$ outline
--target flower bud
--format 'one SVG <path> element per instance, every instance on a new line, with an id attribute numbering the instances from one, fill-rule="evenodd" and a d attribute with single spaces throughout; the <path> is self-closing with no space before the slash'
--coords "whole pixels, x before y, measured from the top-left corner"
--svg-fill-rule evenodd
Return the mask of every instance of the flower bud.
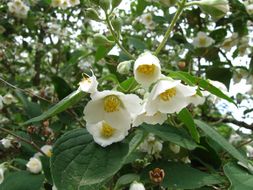
<path id="1" fill-rule="evenodd" d="M 203 12 L 207 12 L 206 13 L 211 15 L 214 19 L 219 19 L 223 17 L 229 10 L 229 5 L 228 0 L 202 0 L 198 2 L 199 7 L 201 8 Z"/>
<path id="2" fill-rule="evenodd" d="M 100 7 L 105 11 L 109 10 L 110 6 L 110 0 L 100 0 L 99 3 Z"/>
<path id="3" fill-rule="evenodd" d="M 113 9 L 119 5 L 122 1 L 123 0 L 112 0 L 111 4 L 112 2 L 112 7 Z"/>
<path id="4" fill-rule="evenodd" d="M 128 190 L 145 190 L 145 188 L 143 184 L 135 181 L 130 185 L 130 189 Z"/>
<path id="5" fill-rule="evenodd" d="M 125 61 L 120 63 L 119 63 L 117 67 L 117 72 L 124 75 L 129 73 L 131 69 L 131 65 L 132 61 Z"/>
<path id="6" fill-rule="evenodd" d="M 34 157 L 32 157 L 26 165 L 28 169 L 31 173 L 35 173 L 36 174 L 41 172 L 42 168 L 42 164 L 40 160 Z"/>
<path id="7" fill-rule="evenodd" d="M 114 44 L 114 42 L 109 40 L 103 35 L 99 34 L 95 34 L 93 41 L 94 45 L 99 46 L 109 46 Z"/>
<path id="8" fill-rule="evenodd" d="M 176 154 L 178 154 L 180 151 L 180 146 L 173 143 L 170 143 L 169 147 L 172 152 Z"/>
<path id="9" fill-rule="evenodd" d="M 0 184 L 3 183 L 4 179 L 4 175 L 5 169 L 4 164 L 1 164 L 0 167 Z"/>
<path id="10" fill-rule="evenodd" d="M 115 31 L 120 32 L 121 30 L 122 24 L 122 20 L 118 17 L 114 18 L 111 20 L 111 23 Z"/>
<path id="11" fill-rule="evenodd" d="M 87 9 L 85 14 L 87 18 L 97 21 L 100 21 L 101 20 L 96 10 L 92 9 L 93 8 L 89 8 Z"/>

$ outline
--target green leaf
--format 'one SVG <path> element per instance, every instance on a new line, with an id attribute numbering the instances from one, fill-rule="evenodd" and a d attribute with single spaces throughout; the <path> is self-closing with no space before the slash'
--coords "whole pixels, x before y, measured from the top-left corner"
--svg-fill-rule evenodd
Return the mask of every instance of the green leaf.
<path id="1" fill-rule="evenodd" d="M 26 171 L 20 171 L 18 172 L 12 172 L 8 173 L 6 172 L 5 178 L 3 182 L 0 186 L 0 189 L 3 190 L 40 190 L 42 187 L 44 179 L 44 176 L 42 175 L 31 174 L 30 172 Z"/>
<path id="2" fill-rule="evenodd" d="M 206 70 L 206 75 L 208 79 L 215 80 L 220 82 L 226 85 L 227 88 L 229 89 L 231 79 L 233 74 L 232 73 L 229 68 L 212 67 L 208 67 Z"/>
<path id="3" fill-rule="evenodd" d="M 194 86 L 192 85 L 197 85 L 205 90 L 206 90 L 215 95 L 236 105 L 236 104 L 233 100 L 233 99 L 224 94 L 222 91 L 211 84 L 207 81 L 201 78 L 193 76 L 190 74 L 185 72 L 177 71 L 178 72 L 173 71 L 169 71 L 169 75 L 170 77 L 182 80 L 185 82 L 189 85 Z"/>
<path id="4" fill-rule="evenodd" d="M 61 100 L 62 99 L 68 95 L 72 92 L 72 89 L 71 88 L 63 78 L 57 76 L 53 76 L 55 77 L 52 77 L 52 80 L 54 87 L 59 99 Z"/>
<path id="5" fill-rule="evenodd" d="M 53 185 L 53 182 L 51 174 L 50 165 L 50 161 L 49 157 L 41 156 L 40 159 L 41 161 L 44 174 L 48 182 Z"/>
<path id="6" fill-rule="evenodd" d="M 138 181 L 140 177 L 139 176 L 139 175 L 132 173 L 130 174 L 126 174 L 120 177 L 117 181 L 115 185 L 114 189 L 119 189 L 119 187 L 125 186 L 133 182 L 134 181 Z"/>
<path id="7" fill-rule="evenodd" d="M 95 56 L 95 61 L 97 62 L 103 58 L 109 53 L 113 46 L 106 47 L 104 46 L 99 46 L 97 49 Z"/>
<path id="8" fill-rule="evenodd" d="M 227 163 L 224 167 L 224 171 L 226 176 L 228 177 L 231 184 L 230 188 L 228 189 L 233 190 L 252 190 L 253 188 L 253 175 L 251 175 L 245 170 L 241 168 L 237 165 L 234 163 Z"/>
<path id="9" fill-rule="evenodd" d="M 41 114 L 41 109 L 40 105 L 34 102 L 29 101 L 25 95 L 24 97 L 24 95 L 21 91 L 17 90 L 15 90 L 16 93 L 18 98 L 19 98 L 23 105 L 23 107 L 28 117 L 31 118 L 35 117 Z"/>
<path id="10" fill-rule="evenodd" d="M 192 150 L 196 148 L 198 146 L 187 133 L 186 131 L 182 129 L 178 129 L 174 127 L 166 125 L 161 126 L 159 125 L 150 125 L 144 124 L 138 128 L 144 130 L 149 133 L 152 133 L 159 137 L 164 141 L 169 141 L 179 145 L 187 149 Z"/>
<path id="11" fill-rule="evenodd" d="M 129 37 L 128 40 L 128 44 L 129 46 L 133 46 L 135 49 L 143 51 L 143 50 L 147 49 L 146 45 L 143 41 L 143 40 L 137 38 L 131 37 Z"/>
<path id="12" fill-rule="evenodd" d="M 54 116 L 59 113 L 67 109 L 76 103 L 82 98 L 84 97 L 85 93 L 84 93 L 81 91 L 77 90 L 75 91 L 63 99 L 55 105 L 49 109 L 41 115 L 37 117 L 31 119 L 25 122 L 23 125 L 26 125 L 32 123 L 41 121 L 53 116 Z"/>
<path id="13" fill-rule="evenodd" d="M 112 145 L 105 148 L 100 146 L 93 141 L 93 137 L 84 129 L 78 129 L 69 132 L 62 136 L 56 143 L 53 150 L 53 155 L 51 159 L 51 169 L 54 182 L 59 189 L 70 190 L 76 189 L 83 190 L 89 190 L 92 186 L 101 182 L 112 176 L 121 168 L 128 153 L 128 145 L 123 143 L 116 143 Z"/>
<path id="14" fill-rule="evenodd" d="M 204 133 L 218 144 L 225 150 L 235 158 L 241 162 L 242 163 L 246 165 L 250 164 L 249 163 L 249 161 L 233 146 L 223 137 L 216 131 L 211 127 L 203 122 L 198 120 L 195 120 L 195 123 L 200 129 L 204 131 Z"/>
<path id="15" fill-rule="evenodd" d="M 152 169 L 158 168 L 163 169 L 165 173 L 165 176 L 163 181 L 160 185 L 166 188 L 181 189 L 195 189 L 203 186 L 222 183 L 223 182 L 221 177 L 217 175 L 205 173 L 196 169 L 192 168 L 189 166 L 184 164 L 172 162 L 160 161 L 161 162 L 156 162 L 149 165 L 145 168 L 141 176 L 141 181 L 146 182 L 146 183 L 151 182 L 149 178 L 149 171 L 154 170 Z"/>
<path id="16" fill-rule="evenodd" d="M 191 114 L 188 110 L 188 109 L 185 108 L 181 110 L 178 115 L 179 118 L 184 124 L 188 129 L 193 139 L 198 143 L 200 142 L 200 136 L 197 130 L 193 119 Z"/>

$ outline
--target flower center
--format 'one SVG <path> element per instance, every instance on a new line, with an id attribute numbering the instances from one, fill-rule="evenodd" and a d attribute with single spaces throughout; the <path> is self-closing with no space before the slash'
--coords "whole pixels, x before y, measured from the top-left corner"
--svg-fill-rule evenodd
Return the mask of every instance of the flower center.
<path id="1" fill-rule="evenodd" d="M 109 124 L 104 122 L 101 129 L 101 135 L 106 138 L 108 138 L 112 136 L 114 134 L 115 130 L 115 129 L 110 126 Z"/>
<path id="2" fill-rule="evenodd" d="M 113 95 L 108 95 L 110 96 L 105 97 L 104 102 L 104 110 L 107 112 L 112 112 L 119 111 L 119 109 L 121 102 L 119 98 L 117 96 Z"/>
<path id="3" fill-rule="evenodd" d="M 172 89 L 169 89 L 159 95 L 162 100 L 164 101 L 168 101 L 173 97 L 176 95 L 176 89 L 174 88 L 170 88 Z"/>
<path id="4" fill-rule="evenodd" d="M 205 46 L 206 44 L 206 37 L 200 37 L 199 39 L 199 43 L 201 46 Z"/>
<path id="5" fill-rule="evenodd" d="M 52 151 L 50 149 L 47 153 L 46 151 L 46 155 L 49 157 L 53 156 L 52 155 Z"/>
<path id="6" fill-rule="evenodd" d="M 155 71 L 155 65 L 154 64 L 150 65 L 144 64 L 145 65 L 140 65 L 137 69 L 138 72 L 143 74 L 150 75 L 148 74 L 153 74 Z"/>

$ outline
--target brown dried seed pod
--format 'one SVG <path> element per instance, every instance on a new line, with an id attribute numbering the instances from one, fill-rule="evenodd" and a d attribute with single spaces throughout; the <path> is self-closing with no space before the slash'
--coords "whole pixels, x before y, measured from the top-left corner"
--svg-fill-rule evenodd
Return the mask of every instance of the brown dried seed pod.
<path id="1" fill-rule="evenodd" d="M 156 168 L 150 171 L 149 172 L 149 176 L 151 181 L 155 183 L 161 183 L 163 180 L 165 176 L 165 174 L 164 170 L 159 168 Z"/>

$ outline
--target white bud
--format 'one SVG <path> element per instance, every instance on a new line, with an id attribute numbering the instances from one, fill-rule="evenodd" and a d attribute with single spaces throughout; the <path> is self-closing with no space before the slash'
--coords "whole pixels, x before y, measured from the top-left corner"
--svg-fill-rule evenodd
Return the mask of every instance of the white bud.
<path id="1" fill-rule="evenodd" d="M 131 69 L 131 65 L 132 61 L 126 61 L 119 63 L 117 67 L 117 72 L 123 75 L 128 74 L 129 73 Z"/>
<path id="2" fill-rule="evenodd" d="M 79 89 L 82 91 L 89 93 L 95 93 L 97 90 L 98 83 L 96 79 L 96 77 L 92 71 L 92 76 L 88 77 L 84 77 L 82 80 L 79 84 Z"/>
<path id="3" fill-rule="evenodd" d="M 40 173 L 42 169 L 42 164 L 40 160 L 34 157 L 33 157 L 31 158 L 30 158 L 28 163 L 26 164 L 27 168 L 31 173 L 35 173 L 36 174 Z"/>
<path id="4" fill-rule="evenodd" d="M 178 154 L 180 151 L 180 146 L 173 143 L 170 143 L 169 148 L 170 146 L 170 150 L 176 154 Z"/>
<path id="5" fill-rule="evenodd" d="M 134 181 L 130 186 L 130 189 L 128 190 L 145 190 L 145 188 L 143 184 L 139 182 Z"/>

